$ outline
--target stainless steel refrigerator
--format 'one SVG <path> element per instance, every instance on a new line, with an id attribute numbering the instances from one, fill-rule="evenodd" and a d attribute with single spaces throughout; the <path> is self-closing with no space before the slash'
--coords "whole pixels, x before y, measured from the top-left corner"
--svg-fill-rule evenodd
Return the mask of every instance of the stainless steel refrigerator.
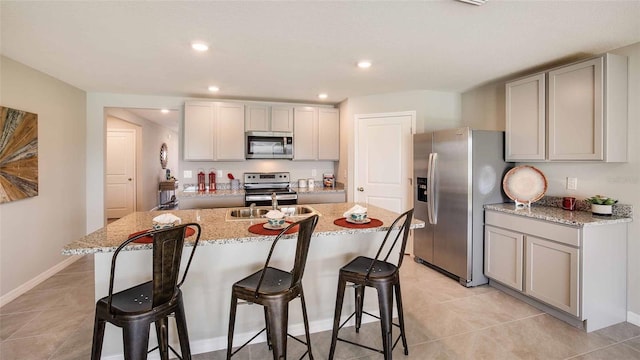
<path id="1" fill-rule="evenodd" d="M 464 286 L 475 286 L 487 283 L 488 279 L 483 275 L 483 240 L 484 204 L 504 202 L 508 200 L 502 190 L 502 180 L 504 175 L 513 165 L 504 161 L 504 133 L 496 131 L 483 131 L 460 128 L 414 135 L 414 193 L 416 197 L 414 201 L 414 217 L 425 221 L 427 227 L 414 230 L 414 254 L 417 261 L 442 271 L 456 279 Z"/>

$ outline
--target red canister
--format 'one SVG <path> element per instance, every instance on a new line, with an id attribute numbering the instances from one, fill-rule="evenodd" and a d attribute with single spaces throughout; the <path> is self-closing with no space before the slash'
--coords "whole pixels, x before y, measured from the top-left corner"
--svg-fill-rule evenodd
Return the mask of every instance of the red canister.
<path id="1" fill-rule="evenodd" d="M 204 191 L 206 190 L 205 179 L 205 174 L 203 169 L 199 169 L 198 172 L 198 191 Z"/>
<path id="2" fill-rule="evenodd" d="M 209 181 L 209 191 L 215 191 L 216 189 L 216 176 L 215 169 L 211 169 L 208 175 Z"/>

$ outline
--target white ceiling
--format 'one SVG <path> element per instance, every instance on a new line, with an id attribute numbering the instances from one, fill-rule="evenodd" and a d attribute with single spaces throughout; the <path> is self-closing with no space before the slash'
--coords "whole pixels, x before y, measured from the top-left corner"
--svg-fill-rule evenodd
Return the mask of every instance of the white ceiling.
<path id="1" fill-rule="evenodd" d="M 480 7 L 451 0 L 433 1 L 249 1 L 222 2 L 218 1 L 13 1 L 1 0 L 1 54 L 90 92 L 99 92 L 316 102 L 318 92 L 329 93 L 328 103 L 337 103 L 349 97 L 421 89 L 461 92 L 491 80 L 561 60 L 596 54 L 640 41 L 640 1 L 490 1 Z M 189 49 L 192 40 L 202 40 L 210 44 L 210 51 L 198 54 Z M 373 68 L 366 70 L 356 69 L 355 62 L 365 58 L 373 61 Z M 218 96 L 207 92 L 207 86 L 214 84 L 222 88 Z"/>

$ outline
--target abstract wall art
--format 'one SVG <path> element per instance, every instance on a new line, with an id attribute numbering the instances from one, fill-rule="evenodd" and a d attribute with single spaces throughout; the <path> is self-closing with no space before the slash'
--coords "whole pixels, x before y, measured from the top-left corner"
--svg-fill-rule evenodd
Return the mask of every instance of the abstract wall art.
<path id="1" fill-rule="evenodd" d="M 38 195 L 38 145 L 37 114 L 0 106 L 0 203 L 5 203 Z"/>

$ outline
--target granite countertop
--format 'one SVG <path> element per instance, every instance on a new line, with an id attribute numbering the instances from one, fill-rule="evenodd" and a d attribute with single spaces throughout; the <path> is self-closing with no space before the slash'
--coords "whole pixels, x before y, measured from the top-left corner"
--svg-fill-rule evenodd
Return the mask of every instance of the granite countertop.
<path id="1" fill-rule="evenodd" d="M 177 192 L 177 197 L 188 198 L 216 197 L 235 196 L 244 196 L 246 192 L 242 189 L 233 190 L 223 184 L 219 184 L 218 188 L 214 191 L 181 190 Z M 344 184 L 339 183 L 334 187 L 330 187 L 316 186 L 312 188 L 299 188 L 295 186 L 291 187 L 300 194 L 304 194 L 311 193 L 316 194 L 338 192 L 345 192 Z"/>
<path id="2" fill-rule="evenodd" d="M 603 216 L 598 216 L 594 215 L 589 211 L 573 211 L 565 210 L 560 207 L 534 204 L 529 208 L 516 208 L 515 203 L 502 203 L 498 204 L 490 204 L 484 206 L 485 210 L 491 210 L 521 216 L 528 217 L 571 226 L 582 227 L 604 225 L 618 223 L 626 223 L 632 221 L 632 217 L 631 210 L 629 205 L 621 205 L 629 207 L 628 211 L 622 211 L 623 215 Z"/>
<path id="3" fill-rule="evenodd" d="M 132 233 L 144 230 L 150 229 L 152 225 L 152 219 L 160 214 L 169 212 L 181 218 L 183 223 L 198 222 L 202 227 L 202 232 L 200 240 L 200 245 L 212 245 L 272 240 L 273 236 L 258 235 L 249 232 L 248 228 L 254 224 L 266 222 L 266 219 L 225 221 L 225 217 L 228 209 L 224 208 L 217 209 L 183 210 L 139 212 L 130 214 L 82 238 L 67 244 L 61 252 L 65 255 L 75 255 L 108 252 L 112 252 Z M 383 225 L 376 228 L 355 229 L 342 227 L 334 224 L 334 220 L 342 217 L 344 212 L 353 207 L 356 203 L 335 203 L 331 204 L 315 204 L 309 205 L 319 213 L 320 217 L 314 235 L 346 235 L 358 233 L 377 232 L 387 231 L 389 226 L 399 214 L 373 206 L 368 207 L 368 217 L 381 220 Z M 124 250 L 136 250 L 151 249 L 153 244 L 141 244 L 133 243 Z M 423 221 L 414 219 L 411 228 L 421 228 L 425 226 Z M 195 237 L 186 239 L 186 246 L 194 245 Z"/>

